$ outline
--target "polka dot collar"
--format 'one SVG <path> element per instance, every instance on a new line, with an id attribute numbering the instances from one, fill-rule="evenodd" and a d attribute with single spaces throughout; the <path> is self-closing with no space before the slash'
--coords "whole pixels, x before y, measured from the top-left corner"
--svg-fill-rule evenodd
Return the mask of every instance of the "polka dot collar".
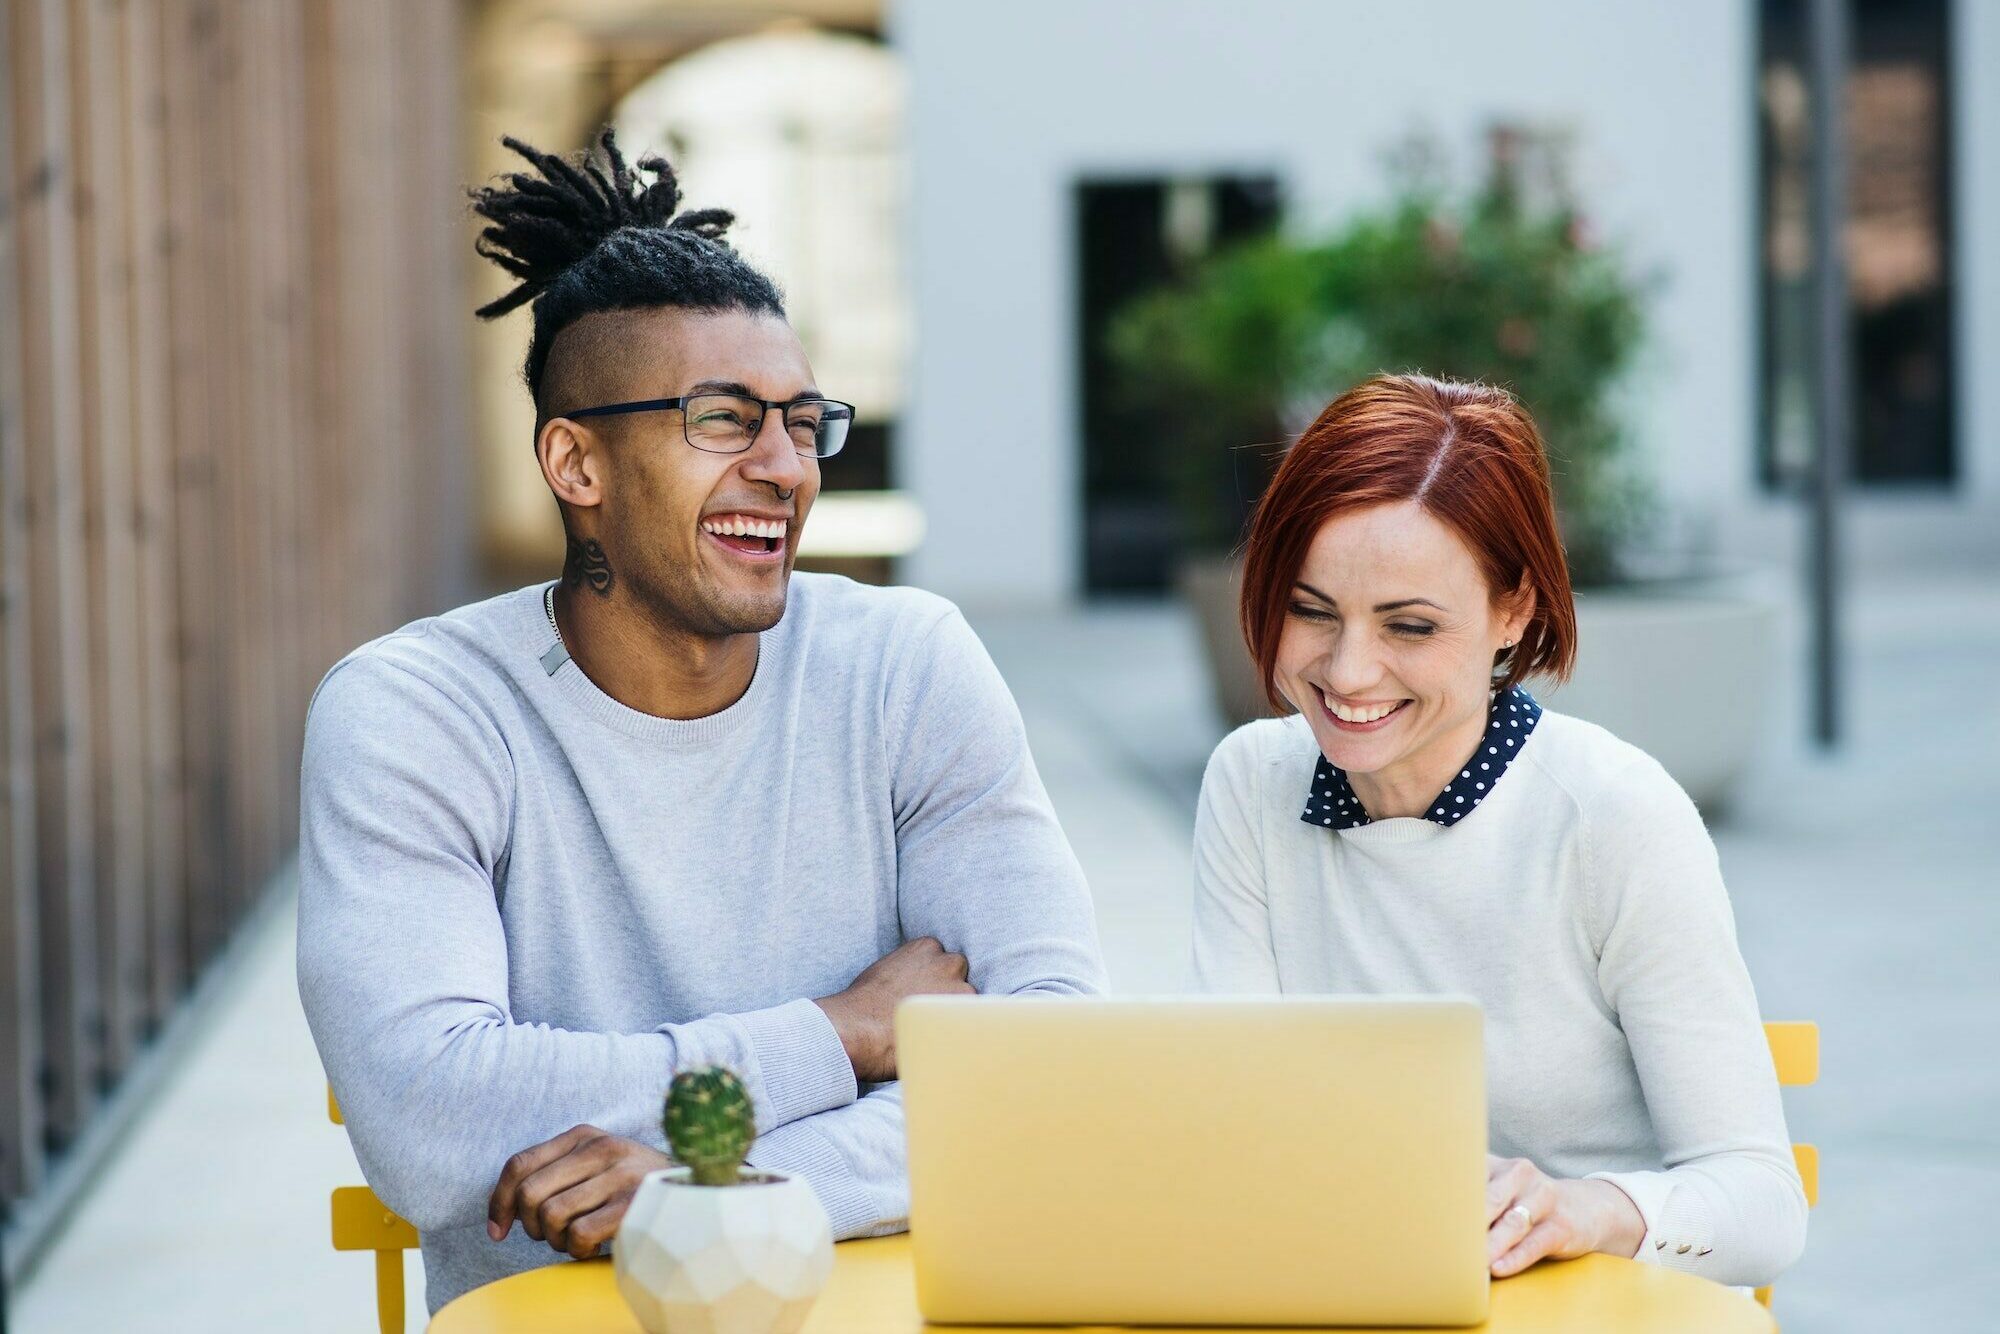
<path id="1" fill-rule="evenodd" d="M 1517 686 L 1495 695 L 1489 709 L 1489 722 L 1475 754 L 1430 805 L 1423 817 L 1443 827 L 1451 827 L 1477 807 L 1508 767 L 1538 723 L 1543 709 L 1526 691 Z M 1339 831 L 1373 822 L 1344 773 L 1322 756 L 1316 766 L 1301 821 Z"/>

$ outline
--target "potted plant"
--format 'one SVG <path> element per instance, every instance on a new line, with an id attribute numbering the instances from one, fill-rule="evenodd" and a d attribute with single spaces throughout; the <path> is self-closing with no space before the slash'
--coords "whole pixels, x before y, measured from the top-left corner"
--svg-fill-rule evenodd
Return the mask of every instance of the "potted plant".
<path id="1" fill-rule="evenodd" d="M 744 1169 L 743 1163 L 756 1134 L 751 1100 L 739 1077 L 724 1067 L 701 1067 L 676 1074 L 665 1100 L 663 1129 L 677 1166 L 647 1175 L 622 1220 L 614 1246 L 614 1268 L 619 1291 L 649 1334 L 796 1334 L 826 1281 L 832 1265 L 831 1231 L 825 1212 L 807 1183 L 785 1174 Z"/>
<path id="2" fill-rule="evenodd" d="M 1183 539 L 1194 554 L 1180 580 L 1200 619 L 1220 710 L 1233 725 L 1268 712 L 1237 628 L 1235 546 L 1242 507 L 1218 506 L 1213 478 L 1263 420 L 1290 439 L 1339 393 L 1381 371 L 1413 370 L 1505 386 L 1535 415 L 1551 453 L 1559 513 L 1578 600 L 1580 655 L 1573 683 L 1545 694 L 1559 708 L 1598 721 L 1657 756 L 1699 801 L 1716 802 L 1747 761 L 1774 651 L 1774 608 L 1685 566 L 1665 578 L 1641 554 L 1657 510 L 1619 409 L 1618 394 L 1642 347 L 1645 288 L 1611 248 L 1598 242 L 1569 197 L 1560 139 L 1501 128 L 1493 133 L 1485 178 L 1470 192 L 1454 192 L 1443 179 L 1434 147 L 1415 139 L 1398 156 L 1392 197 L 1321 236 L 1272 235 L 1219 253 L 1122 310 L 1111 326 L 1109 349 L 1126 393 L 1181 404 L 1159 445 L 1184 506 Z"/>

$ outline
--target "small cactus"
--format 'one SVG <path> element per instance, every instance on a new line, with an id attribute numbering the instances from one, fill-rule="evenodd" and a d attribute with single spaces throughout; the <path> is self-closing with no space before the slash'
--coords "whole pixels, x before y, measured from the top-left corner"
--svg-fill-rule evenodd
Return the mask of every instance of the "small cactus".
<path id="1" fill-rule="evenodd" d="M 675 1159 L 689 1168 L 695 1185 L 724 1186 L 738 1184 L 740 1167 L 756 1135 L 752 1103 L 744 1084 L 734 1072 L 722 1066 L 705 1066 L 676 1073 L 666 1097 L 663 1121 L 665 1134 Z"/>

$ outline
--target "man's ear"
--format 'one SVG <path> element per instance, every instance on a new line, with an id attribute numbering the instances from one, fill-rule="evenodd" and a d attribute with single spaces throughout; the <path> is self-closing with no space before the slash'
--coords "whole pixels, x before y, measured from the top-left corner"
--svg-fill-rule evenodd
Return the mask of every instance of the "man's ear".
<path id="1" fill-rule="evenodd" d="M 603 502 L 604 463 L 602 442 L 568 418 L 557 417 L 544 423 L 536 439 L 538 458 L 546 483 L 559 501 L 573 507 L 592 508 Z"/>

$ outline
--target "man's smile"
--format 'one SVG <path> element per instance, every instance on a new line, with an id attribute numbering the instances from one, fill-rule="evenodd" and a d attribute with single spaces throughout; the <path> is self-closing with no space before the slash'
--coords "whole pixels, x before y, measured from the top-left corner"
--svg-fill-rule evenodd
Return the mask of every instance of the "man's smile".
<path id="1" fill-rule="evenodd" d="M 789 518 L 780 516 L 761 516 L 744 512 L 728 512 L 709 516 L 701 520 L 700 527 L 706 537 L 731 555 L 761 565 L 784 559 L 790 527 Z"/>

